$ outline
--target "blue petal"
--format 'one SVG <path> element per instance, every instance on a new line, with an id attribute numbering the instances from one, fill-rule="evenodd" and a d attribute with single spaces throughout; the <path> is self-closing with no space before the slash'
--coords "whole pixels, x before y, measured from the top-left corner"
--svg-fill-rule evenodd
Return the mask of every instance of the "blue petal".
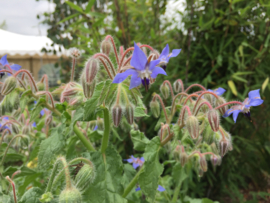
<path id="1" fill-rule="evenodd" d="M 139 167 L 140 165 L 137 163 L 133 163 L 133 168 L 135 169 Z"/>
<path id="2" fill-rule="evenodd" d="M 140 191 L 141 189 L 142 188 L 139 187 L 135 188 L 135 191 Z"/>
<path id="3" fill-rule="evenodd" d="M 206 91 L 215 92 L 213 90 L 209 89 Z"/>
<path id="4" fill-rule="evenodd" d="M 36 127 L 36 122 L 35 122 L 31 125 L 34 127 Z"/>
<path id="5" fill-rule="evenodd" d="M 227 117 L 231 115 L 234 111 L 234 109 L 228 109 L 223 116 L 223 117 Z"/>
<path id="6" fill-rule="evenodd" d="M 96 125 L 93 130 L 94 131 L 96 131 L 98 128 L 98 126 Z"/>
<path id="7" fill-rule="evenodd" d="M 144 157 L 142 157 L 139 159 L 143 162 L 145 162 L 145 161 Z"/>
<path id="8" fill-rule="evenodd" d="M 253 106 L 257 106 L 261 105 L 264 101 L 265 100 L 259 99 L 251 99 L 248 105 L 244 105 L 247 107 Z"/>
<path id="9" fill-rule="evenodd" d="M 7 58 L 7 54 L 3 56 L 0 60 L 0 64 L 4 65 L 3 66 L 7 64 L 8 64 Z"/>
<path id="10" fill-rule="evenodd" d="M 11 69 L 15 71 L 17 71 L 21 69 L 21 66 L 17 64 L 13 64 L 12 66 L 11 64 Z"/>
<path id="11" fill-rule="evenodd" d="M 152 71 L 151 77 L 154 78 L 156 78 L 158 74 L 160 74 L 167 75 L 165 71 L 163 71 L 165 70 L 159 67 L 155 67 Z"/>
<path id="12" fill-rule="evenodd" d="M 258 98 L 256 99 L 261 99 L 259 91 L 261 90 L 259 89 L 251 91 L 248 93 L 248 95 L 250 100 L 253 99 Z"/>
<path id="13" fill-rule="evenodd" d="M 179 56 L 178 55 L 181 51 L 181 49 L 175 49 L 171 52 L 173 53 L 169 56 L 170 58 L 173 57 Z"/>
<path id="14" fill-rule="evenodd" d="M 115 77 L 112 83 L 120 83 L 122 82 L 130 75 L 137 73 L 136 70 L 130 69 L 126 70 L 126 71 L 122 73 L 118 73 Z"/>
<path id="15" fill-rule="evenodd" d="M 233 113 L 233 119 L 235 123 L 236 123 L 236 122 L 238 115 L 241 111 L 242 110 L 235 110 Z"/>
<path id="16" fill-rule="evenodd" d="M 141 83 L 141 79 L 142 78 L 138 77 L 138 73 L 134 73 L 136 74 L 133 74 L 131 78 L 129 90 L 130 89 L 134 88 L 140 85 Z"/>
<path id="17" fill-rule="evenodd" d="M 219 87 L 218 89 L 214 91 L 219 97 L 221 95 L 225 92 L 227 91 L 223 88 Z"/>
<path id="18" fill-rule="evenodd" d="M 138 45 L 134 42 L 134 50 L 130 63 L 131 67 L 132 65 L 135 69 L 140 70 L 144 70 L 147 62 L 147 58 L 144 52 L 140 49 Z"/>
<path id="19" fill-rule="evenodd" d="M 161 186 L 159 184 L 157 190 L 161 192 L 166 191 L 164 190 L 166 189 Z"/>
<path id="20" fill-rule="evenodd" d="M 160 55 L 160 58 L 165 57 L 167 57 L 169 53 L 169 46 L 168 43 L 162 51 Z"/>
<path id="21" fill-rule="evenodd" d="M 160 60 L 158 59 L 159 60 L 154 60 L 150 62 L 149 66 L 149 70 L 152 70 L 159 64 Z"/>
<path id="22" fill-rule="evenodd" d="M 34 101 L 34 104 L 37 104 L 37 101 Z"/>
<path id="23" fill-rule="evenodd" d="M 40 113 L 42 117 L 45 113 L 45 112 L 43 108 L 40 112 Z"/>
<path id="24" fill-rule="evenodd" d="M 123 160 L 129 162 L 127 163 L 132 163 L 133 161 L 133 159 L 125 159 Z"/>
<path id="25" fill-rule="evenodd" d="M 9 117 L 5 117 L 2 119 L 9 120 Z"/>

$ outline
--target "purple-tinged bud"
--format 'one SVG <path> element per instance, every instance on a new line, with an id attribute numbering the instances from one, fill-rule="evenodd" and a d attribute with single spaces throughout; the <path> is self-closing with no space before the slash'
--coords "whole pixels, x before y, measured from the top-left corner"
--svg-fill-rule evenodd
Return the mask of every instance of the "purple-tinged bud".
<path id="1" fill-rule="evenodd" d="M 216 106 L 219 106 L 226 103 L 226 100 L 222 97 L 218 97 L 218 99 L 216 99 Z M 223 107 L 218 109 L 221 115 L 224 115 L 227 110 L 228 110 L 228 106 L 223 106 Z"/>
<path id="2" fill-rule="evenodd" d="M 101 46 L 102 52 L 108 56 L 111 50 L 112 46 L 110 41 L 105 39 L 105 40 L 102 41 Z"/>
<path id="3" fill-rule="evenodd" d="M 174 91 L 177 93 L 183 92 L 182 91 L 182 82 L 181 84 L 180 80 L 176 80 L 173 84 Z"/>
<path id="4" fill-rule="evenodd" d="M 219 130 L 219 125 L 220 121 L 218 112 L 215 110 L 213 109 L 209 111 L 207 115 L 209 123 L 213 131 L 216 132 Z"/>
<path id="5" fill-rule="evenodd" d="M 119 126 L 122 116 L 122 109 L 120 105 L 115 105 L 112 109 L 112 116 L 114 125 L 117 127 Z"/>
<path id="6" fill-rule="evenodd" d="M 220 156 L 212 155 L 211 158 L 211 162 L 214 168 L 215 166 L 216 168 L 216 166 L 221 164 L 222 160 Z"/>
<path id="7" fill-rule="evenodd" d="M 192 138 L 193 139 L 197 139 L 199 135 L 199 124 L 198 119 L 194 116 L 189 116 L 186 121 L 186 126 L 189 133 Z"/>
<path id="8" fill-rule="evenodd" d="M 7 77 L 2 86 L 1 93 L 3 95 L 7 95 L 15 89 L 17 84 L 17 79 L 13 76 L 9 76 L 11 77 Z"/>
<path id="9" fill-rule="evenodd" d="M 181 166 L 184 167 L 185 163 L 186 164 L 188 160 L 188 156 L 185 151 L 184 148 L 184 146 L 181 146 L 180 159 Z"/>
<path id="10" fill-rule="evenodd" d="M 85 191 L 91 184 L 95 178 L 95 171 L 93 166 L 88 164 L 84 164 L 82 168 L 80 169 L 75 178 L 75 184 L 77 188 L 81 191 Z"/>
<path id="11" fill-rule="evenodd" d="M 52 115 L 48 115 L 47 117 L 46 115 L 45 121 L 45 125 L 48 125 L 46 126 L 50 125 L 51 121 L 52 123 Z"/>
<path id="12" fill-rule="evenodd" d="M 163 83 L 160 87 L 160 90 L 163 97 L 165 99 L 169 98 L 170 94 L 170 90 L 168 84 L 167 83 Z"/>
<path id="13" fill-rule="evenodd" d="M 94 58 L 90 58 L 86 63 L 83 73 L 84 74 L 85 74 L 86 83 L 91 84 L 94 80 L 97 74 L 99 68 L 99 64 L 98 60 Z"/>
<path id="14" fill-rule="evenodd" d="M 159 134 L 160 140 L 163 141 L 170 133 L 170 129 L 168 124 L 162 124 Z"/>
<path id="15" fill-rule="evenodd" d="M 207 163 L 205 157 L 206 156 L 200 156 L 200 157 L 199 161 L 201 169 L 205 172 L 207 171 Z"/>
<path id="16" fill-rule="evenodd" d="M 157 100 L 153 101 L 153 99 L 150 103 L 150 108 L 152 113 L 155 118 L 158 118 L 160 115 L 160 105 L 158 101 Z"/>
<path id="17" fill-rule="evenodd" d="M 90 99 L 92 96 L 94 92 L 96 84 L 96 80 L 95 79 L 92 81 L 93 82 L 89 84 L 86 82 L 85 75 L 82 75 L 81 79 L 81 83 L 83 88 L 84 96 L 88 99 Z"/>
<path id="18" fill-rule="evenodd" d="M 127 103 L 125 110 L 125 115 L 127 120 L 129 124 L 133 124 L 134 118 L 134 109 L 132 105 L 128 104 Z"/>
<path id="19" fill-rule="evenodd" d="M 220 154 L 222 157 L 226 154 L 228 150 L 229 142 L 227 140 L 223 139 L 220 141 Z"/>
<path id="20" fill-rule="evenodd" d="M 71 57 L 75 59 L 77 59 L 81 56 L 81 52 L 76 48 L 70 48 L 69 51 Z"/>
<path id="21" fill-rule="evenodd" d="M 61 192 L 59 198 L 59 203 L 82 203 L 82 196 L 79 190 L 75 188 L 70 188 L 72 189 L 66 189 Z"/>

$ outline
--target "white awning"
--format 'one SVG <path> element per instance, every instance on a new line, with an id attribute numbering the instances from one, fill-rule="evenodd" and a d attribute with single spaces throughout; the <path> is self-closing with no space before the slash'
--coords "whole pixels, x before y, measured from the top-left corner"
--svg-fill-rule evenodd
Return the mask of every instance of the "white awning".
<path id="1" fill-rule="evenodd" d="M 41 48 L 45 48 L 48 50 L 52 50 L 53 47 L 50 45 L 53 43 L 52 40 L 45 36 L 31 36 L 18 34 L 7 31 L 0 29 L 0 56 L 5 55 L 3 54 L 13 55 L 17 54 L 22 55 L 35 55 L 37 54 L 41 56 L 45 54 L 45 53 L 41 52 Z M 54 45 L 54 48 L 58 51 L 60 46 L 62 51 L 61 53 L 57 53 L 57 55 L 66 55 L 66 50 L 62 47 L 64 46 Z M 53 54 L 51 51 L 50 53 L 46 53 L 48 54 Z"/>

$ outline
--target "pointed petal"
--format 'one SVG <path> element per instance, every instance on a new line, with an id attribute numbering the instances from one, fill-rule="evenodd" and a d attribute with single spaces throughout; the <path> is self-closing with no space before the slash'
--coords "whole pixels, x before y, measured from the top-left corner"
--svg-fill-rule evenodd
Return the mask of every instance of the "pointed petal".
<path id="1" fill-rule="evenodd" d="M 132 163 L 133 161 L 133 159 L 123 159 L 129 163 Z"/>
<path id="2" fill-rule="evenodd" d="M 164 188 L 160 185 L 159 184 L 157 190 L 161 192 L 165 191 L 165 188 Z"/>
<path id="3" fill-rule="evenodd" d="M 154 78 L 156 78 L 158 74 L 160 74 L 167 75 L 165 71 L 163 71 L 165 70 L 159 67 L 155 67 L 152 71 L 151 77 Z"/>
<path id="4" fill-rule="evenodd" d="M 228 109 L 223 116 L 223 117 L 227 117 L 231 115 L 234 111 L 234 109 Z"/>
<path id="5" fill-rule="evenodd" d="M 42 109 L 40 112 L 40 113 L 42 117 L 45 113 L 46 112 Z"/>
<path id="6" fill-rule="evenodd" d="M 133 168 L 135 169 L 139 167 L 140 165 L 137 163 L 133 163 Z"/>
<path id="7" fill-rule="evenodd" d="M 0 64 L 4 65 L 3 66 L 7 64 L 8 64 L 7 58 L 7 54 L 3 56 L 0 60 Z"/>
<path id="8" fill-rule="evenodd" d="M 172 55 L 171 53 L 170 58 L 173 57 L 179 56 L 178 55 L 181 51 L 181 49 L 175 49 L 172 51 Z"/>
<path id="9" fill-rule="evenodd" d="M 145 162 L 145 161 L 144 157 L 142 157 L 139 159 L 143 162 Z"/>
<path id="10" fill-rule="evenodd" d="M 160 62 L 159 58 L 158 60 L 154 60 L 150 62 L 149 66 L 149 70 L 153 70 Z"/>
<path id="11" fill-rule="evenodd" d="M 34 127 L 36 127 L 36 122 L 35 122 L 31 125 Z"/>
<path id="12" fill-rule="evenodd" d="M 114 78 L 113 82 L 111 83 L 120 83 L 122 82 L 130 75 L 137 73 L 136 70 L 130 69 L 126 70 L 126 71 L 122 73 L 118 73 Z"/>
<path id="13" fill-rule="evenodd" d="M 11 69 L 15 71 L 16 71 L 20 70 L 21 66 L 17 64 L 13 64 L 12 66 L 11 64 Z"/>
<path id="14" fill-rule="evenodd" d="M 140 191 L 141 189 L 142 188 L 138 187 L 134 190 L 136 191 Z"/>
<path id="15" fill-rule="evenodd" d="M 206 91 L 215 92 L 213 90 L 209 89 Z"/>
<path id="16" fill-rule="evenodd" d="M 138 75 L 138 73 L 134 73 L 136 74 L 133 74 L 131 78 L 129 90 L 130 89 L 134 88 L 140 85 L 141 83 L 141 79 Z"/>
<path id="17" fill-rule="evenodd" d="M 236 123 L 236 122 L 238 115 L 241 111 L 242 110 L 235 110 L 233 113 L 233 119 L 235 123 Z"/>
<path id="18" fill-rule="evenodd" d="M 225 92 L 227 91 L 223 88 L 219 87 L 218 89 L 214 91 L 219 97 L 221 95 Z"/>
<path id="19" fill-rule="evenodd" d="M 259 91 L 261 90 L 259 89 L 251 91 L 248 93 L 248 95 L 250 100 L 255 98 L 260 99 L 261 99 Z"/>
<path id="20" fill-rule="evenodd" d="M 96 125 L 93 130 L 94 131 L 96 131 L 98 128 L 98 126 Z"/>
<path id="21" fill-rule="evenodd" d="M 253 106 L 257 106 L 261 105 L 264 101 L 265 100 L 259 99 L 251 99 L 248 105 L 244 105 L 247 107 Z"/>
<path id="22" fill-rule="evenodd" d="M 160 58 L 165 57 L 167 57 L 169 53 L 169 46 L 168 43 L 162 51 L 160 55 Z"/>
<path id="23" fill-rule="evenodd" d="M 145 68 L 145 66 L 147 62 L 147 58 L 143 51 L 140 49 L 138 45 L 134 42 L 134 50 L 130 63 L 130 65 L 134 67 L 135 69 L 140 70 L 144 70 Z"/>

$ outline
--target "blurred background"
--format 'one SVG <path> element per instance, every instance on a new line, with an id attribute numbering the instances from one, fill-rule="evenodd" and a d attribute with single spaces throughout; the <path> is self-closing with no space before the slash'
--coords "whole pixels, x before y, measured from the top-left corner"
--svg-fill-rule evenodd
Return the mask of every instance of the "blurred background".
<path id="1" fill-rule="evenodd" d="M 150 45 L 160 51 L 168 42 L 170 49 L 181 48 L 182 50 L 179 56 L 170 60 L 167 70 L 168 75 L 166 78 L 172 82 L 179 78 L 183 80 L 186 86 L 195 83 L 199 83 L 210 89 L 222 87 L 227 90 L 224 97 L 228 100 L 236 100 L 243 101 L 250 90 L 260 89 L 261 95 L 265 102 L 259 107 L 252 109 L 250 121 L 240 114 L 235 125 L 231 118 L 221 119 L 222 125 L 232 133 L 234 150 L 224 157 L 222 165 L 214 170 L 210 168 L 203 178 L 199 179 L 193 174 L 184 188 L 185 193 L 191 197 L 201 198 L 205 197 L 222 202 L 270 202 L 270 106 L 270 85 L 269 81 L 270 71 L 270 29 L 270 0 L 178 0 L 173 1 L 165 0 L 72 0 L 68 1 L 60 0 L 10 0 L 1 2 L 0 13 L 0 57 L 8 53 L 8 60 L 21 65 L 32 72 L 37 80 L 44 73 L 48 73 L 50 80 L 50 85 L 54 86 L 68 80 L 71 67 L 71 63 L 67 55 L 67 50 L 73 46 L 85 51 L 78 64 L 77 79 L 84 63 L 90 55 L 99 51 L 101 42 L 107 34 L 113 36 L 117 45 L 122 45 L 126 48 L 132 45 L 134 41 Z M 140 121 L 140 128 L 150 138 L 157 134 L 154 128 L 157 121 L 150 117 Z M 144 93 L 145 104 L 149 104 L 152 93 L 159 92 L 159 85 L 165 78 L 161 76 L 151 87 L 149 93 Z M 116 144 L 123 154 L 130 154 L 128 145 L 132 145 L 131 141 L 123 144 L 120 140 Z M 166 169 L 163 175 L 169 174 L 171 169 Z"/>

